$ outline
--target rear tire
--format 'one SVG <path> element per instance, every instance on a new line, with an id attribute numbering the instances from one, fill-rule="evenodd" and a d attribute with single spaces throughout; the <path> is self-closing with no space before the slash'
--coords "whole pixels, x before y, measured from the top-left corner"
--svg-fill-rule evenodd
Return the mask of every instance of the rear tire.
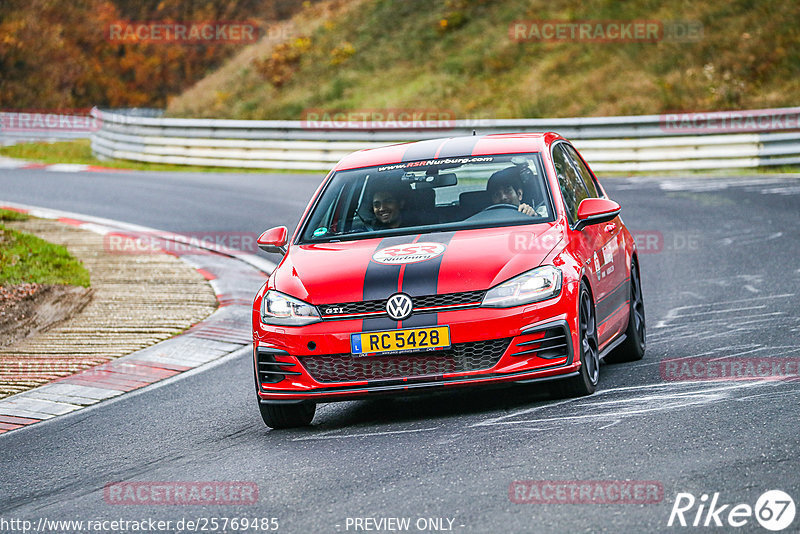
<path id="1" fill-rule="evenodd" d="M 259 407 L 262 418 L 265 424 L 269 427 L 275 429 L 293 428 L 297 427 L 308 426 L 311 422 L 315 414 L 316 404 L 312 402 L 296 404 L 263 404 L 259 402 Z"/>
<path id="2" fill-rule="evenodd" d="M 551 393 L 558 398 L 565 398 L 585 396 L 594 393 L 599 379 L 599 353 L 594 304 L 586 284 L 581 281 L 579 296 L 578 318 L 579 332 L 579 354 L 581 365 L 578 375 L 570 378 L 551 383 Z"/>
<path id="3" fill-rule="evenodd" d="M 631 265 L 631 290 L 628 327 L 625 332 L 626 338 L 616 349 L 606 356 L 605 361 L 609 363 L 617 363 L 637 361 L 644 357 L 646 346 L 646 328 L 645 315 L 638 264 L 634 261 Z"/>

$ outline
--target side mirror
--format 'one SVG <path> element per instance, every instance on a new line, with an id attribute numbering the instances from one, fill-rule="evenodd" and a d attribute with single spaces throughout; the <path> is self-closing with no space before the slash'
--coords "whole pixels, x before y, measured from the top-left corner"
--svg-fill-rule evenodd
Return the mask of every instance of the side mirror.
<path id="1" fill-rule="evenodd" d="M 611 200 L 602 198 L 586 198 L 579 204 L 577 215 L 578 220 L 574 230 L 579 231 L 588 226 L 610 221 L 618 216 L 621 210 L 621 206 L 617 203 Z"/>
<path id="2" fill-rule="evenodd" d="M 278 253 L 282 255 L 286 255 L 286 245 L 288 238 L 288 230 L 286 226 L 282 226 L 278 227 L 272 228 L 262 233 L 257 240 L 257 243 L 260 249 L 269 253 Z"/>

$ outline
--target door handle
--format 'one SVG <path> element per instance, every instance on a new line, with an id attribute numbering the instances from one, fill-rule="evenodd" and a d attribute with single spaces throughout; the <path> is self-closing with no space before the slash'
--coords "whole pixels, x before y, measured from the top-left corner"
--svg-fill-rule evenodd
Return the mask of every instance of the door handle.
<path id="1" fill-rule="evenodd" d="M 610 223 L 605 225 L 604 230 L 608 233 L 609 233 L 613 232 L 616 228 L 616 224 L 614 223 Z"/>

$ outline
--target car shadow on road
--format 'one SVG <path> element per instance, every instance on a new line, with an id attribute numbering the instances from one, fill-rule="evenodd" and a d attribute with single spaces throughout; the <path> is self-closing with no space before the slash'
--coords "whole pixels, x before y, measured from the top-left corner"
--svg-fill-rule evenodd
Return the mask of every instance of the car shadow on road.
<path id="1" fill-rule="evenodd" d="M 478 390 L 467 390 L 428 393 L 397 397 L 388 397 L 342 403 L 334 403 L 320 406 L 311 429 L 315 431 L 327 431 L 357 426 L 363 430 L 365 425 L 385 426 L 390 424 L 423 421 L 432 422 L 438 419 L 447 419 L 468 416 L 482 416 L 497 412 L 501 413 L 532 406 L 538 403 L 550 402 L 553 398 L 550 394 L 549 389 L 541 385 L 514 385 Z"/>

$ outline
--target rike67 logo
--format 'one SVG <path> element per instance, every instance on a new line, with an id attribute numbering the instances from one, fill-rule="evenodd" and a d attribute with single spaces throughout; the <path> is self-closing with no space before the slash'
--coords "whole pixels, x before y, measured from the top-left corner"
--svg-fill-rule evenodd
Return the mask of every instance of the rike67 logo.
<path id="1" fill-rule="evenodd" d="M 702 494 L 698 500 L 693 494 L 682 492 L 677 495 L 666 526 L 719 527 L 724 526 L 738 528 L 747 525 L 755 517 L 756 521 L 764 528 L 771 531 L 780 531 L 785 529 L 793 523 L 796 512 L 795 504 L 792 498 L 786 493 L 780 490 L 771 490 L 762 494 L 757 500 L 754 507 L 745 503 L 733 505 L 720 503 L 720 494 L 716 491 L 710 499 L 708 494 Z"/>

